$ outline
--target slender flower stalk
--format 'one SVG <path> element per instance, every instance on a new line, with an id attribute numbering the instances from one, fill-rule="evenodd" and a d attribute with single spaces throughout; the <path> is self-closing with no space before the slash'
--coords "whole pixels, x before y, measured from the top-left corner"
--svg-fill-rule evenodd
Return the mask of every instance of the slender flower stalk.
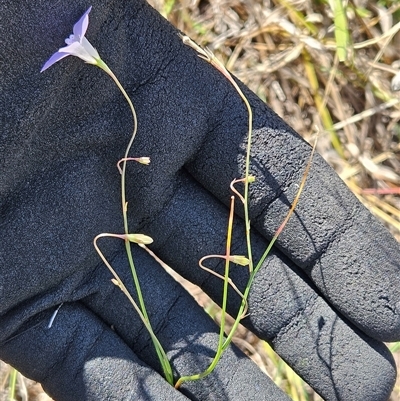
<path id="1" fill-rule="evenodd" d="M 109 263 L 104 255 L 101 251 L 97 244 L 98 239 L 105 237 L 112 237 L 119 238 L 125 240 L 125 235 L 114 234 L 108 233 L 103 233 L 96 236 L 93 243 L 96 250 L 104 263 L 113 275 L 112 283 L 120 288 L 120 289 L 125 295 L 133 306 L 149 333 L 154 345 L 161 364 L 164 372 L 166 376 L 166 380 L 171 384 L 173 384 L 173 377 L 172 370 L 170 366 L 168 358 L 161 344 L 155 334 L 153 330 L 149 320 L 144 315 L 142 311 L 137 304 L 122 281 L 117 273 Z"/>
<path id="2" fill-rule="evenodd" d="M 204 266 L 203 262 L 208 259 L 215 258 L 224 259 L 225 261 L 229 261 L 235 264 L 238 264 L 242 266 L 246 266 L 250 263 L 247 258 L 241 255 L 231 255 L 227 257 L 227 255 L 207 255 L 200 259 L 199 264 L 200 268 L 217 277 L 222 280 L 226 280 L 224 276 Z M 247 306 L 247 302 L 244 298 L 244 296 L 237 287 L 233 281 L 229 276 L 227 281 L 237 294 L 245 301 Z"/>
<path id="3" fill-rule="evenodd" d="M 311 151 L 308 162 L 302 176 L 302 179 L 297 192 L 294 200 L 285 218 L 281 224 L 278 228 L 265 251 L 254 269 L 251 273 L 246 287 L 243 293 L 243 300 L 240 308 L 237 315 L 238 316 L 235 320 L 230 332 L 225 341 L 223 345 L 223 351 L 227 348 L 232 340 L 233 337 L 240 322 L 240 317 L 246 313 L 247 307 L 247 303 L 243 302 L 247 300 L 252 284 L 256 275 L 261 267 L 276 241 L 291 217 L 297 205 L 306 182 L 311 166 L 312 161 L 316 150 L 317 140 L 316 140 Z"/>
<path id="4" fill-rule="evenodd" d="M 207 369 L 200 373 L 188 376 L 183 376 L 179 378 L 175 385 L 175 388 L 179 388 L 184 382 L 202 379 L 212 373 L 219 361 L 224 351 L 224 344 L 226 343 L 225 334 L 224 336 L 227 302 L 227 297 L 229 281 L 230 281 L 229 275 L 229 271 L 231 256 L 231 247 L 232 233 L 234 214 L 234 198 L 232 195 L 230 206 L 230 212 L 228 221 L 228 225 L 225 258 L 225 271 L 223 279 L 223 293 L 221 311 L 220 329 L 217 349 L 216 354 Z M 242 305 L 245 301 L 243 298 Z"/>
<path id="5" fill-rule="evenodd" d="M 243 180 L 244 184 L 244 197 L 240 197 L 243 203 L 246 234 L 246 240 L 249 263 L 249 271 L 253 272 L 253 265 L 252 250 L 250 236 L 250 223 L 248 203 L 249 191 L 249 184 L 255 180 L 250 174 L 250 154 L 252 141 L 253 121 L 253 115 L 251 107 L 246 97 L 232 76 L 222 63 L 208 48 L 204 48 L 198 45 L 190 38 L 188 36 L 180 35 L 183 43 L 191 47 L 199 53 L 199 57 L 207 61 L 225 76 L 235 89 L 245 104 L 248 114 L 248 126 L 247 143 L 245 167 L 245 176 Z"/>
<path id="6" fill-rule="evenodd" d="M 132 135 L 125 152 L 124 158 L 122 159 L 121 186 L 121 199 L 125 237 L 125 248 L 131 270 L 134 283 L 139 301 L 141 311 L 147 323 L 146 327 L 150 334 L 165 375 L 166 380 L 171 384 L 173 384 L 173 375 L 171 366 L 164 350 L 154 333 L 150 323 L 140 285 L 133 259 L 130 243 L 129 236 L 128 216 L 127 212 L 128 208 L 128 204 L 126 200 L 126 170 L 127 162 L 130 158 L 128 156 L 137 132 L 137 116 L 134 106 L 125 90 L 109 67 L 100 59 L 97 65 L 102 69 L 113 79 L 125 98 L 132 112 L 134 126 Z M 142 242 L 142 244 L 148 244 L 152 242 Z"/>
<path id="7" fill-rule="evenodd" d="M 221 310 L 222 311 L 220 324 L 221 328 L 218 346 L 216 354 L 213 360 L 207 369 L 202 373 L 189 376 L 180 377 L 175 386 L 177 388 L 185 381 L 201 379 L 211 373 L 222 354 L 230 344 L 239 324 L 241 320 L 246 314 L 248 306 L 247 300 L 253 281 L 275 242 L 292 215 L 296 207 L 305 184 L 310 168 L 316 145 L 315 143 L 301 181 L 298 191 L 291 207 L 255 268 L 253 267 L 251 241 L 250 240 L 250 225 L 248 201 L 249 193 L 249 184 L 255 181 L 255 177 L 250 175 L 250 158 L 253 116 L 251 107 L 247 99 L 229 72 L 225 67 L 215 56 L 209 49 L 201 47 L 188 37 L 181 35 L 183 43 L 193 48 L 199 53 L 199 57 L 204 59 L 216 68 L 228 79 L 244 102 L 248 112 L 248 131 L 245 170 L 244 178 L 236 179 L 232 181 L 230 187 L 233 193 L 240 199 L 243 204 L 244 209 L 248 258 L 230 255 L 230 250 L 233 225 L 233 210 L 234 208 L 233 197 L 231 198 L 230 217 L 228 226 L 226 255 L 222 256 L 218 255 L 210 255 L 202 258 L 199 263 L 201 268 L 224 280 L 224 286 Z M 227 287 L 229 283 L 242 298 L 241 305 L 228 335 L 224 340 L 223 334 L 225 327 L 225 319 L 227 300 Z M 249 265 L 249 277 L 243 294 L 238 290 L 236 286 L 229 277 L 229 261 L 245 265 Z M 225 275 L 223 276 L 203 266 L 201 262 L 211 257 L 226 258 Z M 234 185 L 239 182 L 244 183 L 244 196 L 237 191 Z"/>

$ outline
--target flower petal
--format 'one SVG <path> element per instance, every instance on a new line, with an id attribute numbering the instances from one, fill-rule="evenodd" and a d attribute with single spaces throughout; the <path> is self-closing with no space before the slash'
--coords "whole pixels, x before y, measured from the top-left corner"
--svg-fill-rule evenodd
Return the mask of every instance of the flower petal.
<path id="1" fill-rule="evenodd" d="M 59 52 L 54 53 L 50 58 L 43 66 L 40 72 L 42 72 L 44 71 L 57 62 L 62 59 L 68 56 L 69 54 L 70 53 L 66 53 L 58 51 Z"/>
<path id="2" fill-rule="evenodd" d="M 64 53 L 78 57 L 88 63 L 93 64 L 97 64 L 97 62 L 96 58 L 92 54 L 88 52 L 86 47 L 84 47 L 81 43 L 77 42 L 74 42 L 69 45 L 65 47 L 59 49 L 59 52 Z M 92 47 L 92 48 L 99 59 L 99 57 L 97 51 Z"/>
<path id="3" fill-rule="evenodd" d="M 90 56 L 97 60 L 101 58 L 100 57 L 97 51 L 91 44 L 87 39 L 86 37 L 83 37 L 81 43 L 82 45 Z"/>
<path id="4" fill-rule="evenodd" d="M 73 33 L 77 39 L 81 39 L 85 34 L 88 27 L 89 19 L 88 15 L 90 12 L 92 8 L 92 6 L 89 7 L 89 8 L 83 15 L 78 22 L 74 25 L 73 29 Z"/>

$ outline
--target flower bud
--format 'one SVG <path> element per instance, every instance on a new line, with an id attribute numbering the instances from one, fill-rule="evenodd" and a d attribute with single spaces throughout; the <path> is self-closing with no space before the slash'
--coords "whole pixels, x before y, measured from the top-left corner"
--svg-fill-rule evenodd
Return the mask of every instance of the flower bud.
<path id="1" fill-rule="evenodd" d="M 141 244 L 146 244 L 144 245 L 150 244 L 154 241 L 153 240 L 151 237 L 141 234 L 127 234 L 123 237 L 125 238 L 129 241 L 134 243 Z"/>
<path id="2" fill-rule="evenodd" d="M 238 264 L 242 266 L 246 266 L 249 265 L 249 259 L 244 256 L 240 255 L 231 255 L 229 258 L 230 261 L 236 264 Z"/>
<path id="3" fill-rule="evenodd" d="M 111 281 L 113 284 L 119 287 L 120 287 L 120 283 L 114 278 L 112 278 Z"/>
<path id="4" fill-rule="evenodd" d="M 136 160 L 139 162 L 139 163 L 147 165 L 150 164 L 150 158 L 148 157 L 141 157 Z"/>

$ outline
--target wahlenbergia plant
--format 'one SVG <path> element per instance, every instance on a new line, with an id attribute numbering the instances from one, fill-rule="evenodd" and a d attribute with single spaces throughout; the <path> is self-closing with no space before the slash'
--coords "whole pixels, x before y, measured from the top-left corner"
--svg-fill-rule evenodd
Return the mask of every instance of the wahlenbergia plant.
<path id="1" fill-rule="evenodd" d="M 202 258 L 199 262 L 200 267 L 222 279 L 223 283 L 222 311 L 219 338 L 216 354 L 208 368 L 203 372 L 189 376 L 184 376 L 178 379 L 175 384 L 176 389 L 185 381 L 196 380 L 203 378 L 212 372 L 231 341 L 240 321 L 245 315 L 247 311 L 247 300 L 253 280 L 276 240 L 282 231 L 293 212 L 297 204 L 308 174 L 315 149 L 314 145 L 297 193 L 292 205 L 285 219 L 276 232 L 269 245 L 255 267 L 253 263 L 250 235 L 249 202 L 249 185 L 257 179 L 249 174 L 252 127 L 252 112 L 249 102 L 233 78 L 223 65 L 213 54 L 210 50 L 200 47 L 187 36 L 181 36 L 183 42 L 196 50 L 201 58 L 205 59 L 222 73 L 234 87 L 238 94 L 242 99 L 248 111 L 248 128 L 245 173 L 245 177 L 233 180 L 231 184 L 231 190 L 242 202 L 244 211 L 246 234 L 247 256 L 230 254 L 234 215 L 234 196 L 231 197 L 230 208 L 227 232 L 226 250 L 224 255 L 209 255 Z M 146 249 L 146 245 L 153 242 L 152 238 L 142 234 L 134 234 L 129 232 L 128 221 L 128 206 L 125 187 L 126 175 L 126 165 L 128 161 L 135 161 L 147 165 L 151 160 L 147 157 L 129 157 L 129 153 L 137 132 L 137 118 L 135 109 L 129 97 L 117 78 L 85 36 L 89 21 L 90 7 L 73 27 L 73 33 L 65 41 L 67 45 L 54 53 L 41 69 L 41 73 L 60 60 L 70 55 L 78 57 L 87 63 L 99 67 L 111 77 L 125 98 L 129 105 L 133 118 L 133 131 L 124 156 L 117 164 L 121 177 L 121 198 L 124 229 L 124 234 L 103 233 L 96 236 L 94 240 L 94 246 L 99 255 L 114 277 L 111 281 L 120 288 L 132 304 L 149 333 L 160 361 L 166 379 L 170 384 L 175 385 L 171 366 L 163 348 L 153 331 L 146 309 L 132 255 L 130 243 L 133 242 Z M 116 272 L 106 259 L 97 244 L 98 239 L 108 237 L 122 239 L 125 243 L 126 252 L 139 302 L 139 306 L 135 301 Z M 241 296 L 242 302 L 230 333 L 225 337 L 225 324 L 229 285 Z M 248 267 L 250 277 L 242 294 L 229 277 L 230 262 Z M 220 275 L 204 266 L 203 261 L 213 257 L 225 259 L 225 268 L 224 275 Z M 244 185 L 244 195 L 240 194 L 233 185 L 241 181 Z"/>
<path id="2" fill-rule="evenodd" d="M 223 74 L 233 86 L 243 101 L 248 111 L 248 126 L 247 143 L 245 167 L 245 178 L 235 179 L 231 182 L 230 187 L 233 193 L 239 198 L 243 205 L 244 211 L 247 252 L 247 257 L 240 255 L 231 255 L 230 252 L 233 224 L 234 212 L 234 196 L 231 197 L 230 210 L 227 233 L 226 250 L 225 255 L 209 255 L 203 258 L 198 262 L 201 268 L 220 278 L 224 281 L 222 302 L 221 309 L 221 317 L 219 339 L 216 354 L 208 368 L 201 373 L 179 378 L 175 385 L 177 389 L 184 381 L 197 380 L 203 378 L 212 372 L 216 366 L 223 353 L 230 344 L 240 322 L 246 314 L 248 308 L 247 299 L 255 276 L 261 267 L 272 247 L 289 220 L 298 202 L 306 181 L 316 146 L 315 142 L 295 198 L 284 220 L 277 230 L 264 253 L 255 267 L 253 263 L 250 233 L 249 202 L 249 185 L 257 179 L 250 174 L 250 161 L 252 126 L 253 116 L 251 107 L 246 97 L 230 73 L 208 48 L 204 48 L 198 45 L 187 36 L 181 35 L 183 43 L 191 47 L 198 52 L 199 57 L 207 61 Z M 225 338 L 224 334 L 226 329 L 225 324 L 228 293 L 228 285 L 231 285 L 236 292 L 241 296 L 242 302 L 229 334 Z M 242 294 L 229 277 L 230 262 L 244 266 L 248 265 L 249 273 L 249 277 L 243 293 Z M 209 269 L 203 266 L 203 261 L 209 258 L 216 258 L 225 259 L 225 269 L 224 276 L 220 275 Z M 238 182 L 244 182 L 244 196 L 237 191 L 234 186 Z"/>
<path id="3" fill-rule="evenodd" d="M 133 118 L 133 131 L 129 142 L 126 149 L 124 157 L 118 162 L 117 166 L 121 174 L 121 196 L 124 230 L 124 234 L 119 234 L 103 233 L 96 236 L 94 240 L 94 246 L 99 255 L 114 277 L 113 283 L 119 287 L 128 298 L 139 315 L 150 335 L 161 364 L 166 380 L 173 385 L 173 376 L 171 367 L 165 352 L 153 331 L 146 309 L 132 255 L 130 244 L 132 242 L 141 245 L 149 244 L 153 242 L 151 237 L 141 234 L 133 234 L 129 232 L 128 221 L 128 204 L 126 200 L 126 192 L 125 188 L 126 174 L 126 167 L 127 161 L 133 160 L 143 164 L 149 164 L 151 160 L 147 157 L 132 158 L 128 156 L 137 132 L 137 118 L 135 109 L 129 97 L 117 78 L 111 70 L 100 57 L 97 51 L 90 43 L 85 36 L 89 21 L 89 14 L 92 7 L 90 7 L 73 27 L 73 33 L 65 41 L 67 46 L 59 49 L 56 53 L 54 53 L 41 69 L 41 73 L 58 61 L 70 55 L 78 57 L 87 63 L 97 66 L 107 73 L 113 80 L 122 93 L 129 105 Z M 124 240 L 126 252 L 139 302 L 139 306 L 135 301 L 116 272 L 109 263 L 97 245 L 97 240 L 103 237 L 109 237 L 118 238 Z M 122 168 L 119 166 L 122 162 Z"/>

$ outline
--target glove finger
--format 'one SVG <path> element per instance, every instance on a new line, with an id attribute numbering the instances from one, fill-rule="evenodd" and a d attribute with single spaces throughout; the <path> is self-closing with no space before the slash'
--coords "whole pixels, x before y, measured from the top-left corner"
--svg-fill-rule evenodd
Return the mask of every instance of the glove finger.
<path id="1" fill-rule="evenodd" d="M 79 302 L 62 304 L 50 328 L 48 327 L 53 311 L 47 310 L 33 317 L 15 336 L 0 344 L 0 358 L 18 369 L 21 373 L 43 384 L 45 391 L 56 400 L 61 401 L 147 400 L 175 400 L 183 401 L 187 399 L 184 395 L 175 390 L 157 373 L 139 359 L 114 331 Z"/>
<path id="2" fill-rule="evenodd" d="M 218 340 L 217 327 L 187 292 L 171 276 L 167 274 L 149 254 L 137 246 L 133 251 L 135 263 L 150 322 L 172 365 L 175 378 L 203 372 L 210 364 L 216 352 Z M 233 345 L 226 350 L 214 371 L 206 378 L 196 381 L 186 382 L 179 388 L 189 399 L 202 401 L 211 400 L 236 400 L 240 399 L 289 401 L 288 397 L 244 354 Z M 109 282 L 111 275 L 106 267 L 101 265 L 94 279 L 98 285 L 98 290 L 92 295 L 82 301 L 106 322 L 113 326 L 115 330 L 140 358 L 160 372 L 160 365 L 148 333 L 135 311 L 119 288 Z M 128 266 L 125 251 L 120 251 L 110 262 L 135 298 L 136 291 L 132 287 L 132 276 Z"/>
<path id="3" fill-rule="evenodd" d="M 327 299 L 348 318 L 370 336 L 383 341 L 394 341 L 400 339 L 400 304 L 399 245 L 357 200 L 335 173 L 320 156 L 316 155 L 295 213 L 276 243 L 280 250 L 299 266 L 304 269 Z M 309 146 L 277 116 L 272 112 L 253 94 L 245 90 L 252 104 L 255 115 L 251 164 L 251 172 L 257 179 L 250 186 L 250 218 L 253 226 L 267 238 L 271 238 L 283 220 L 297 192 L 310 152 Z M 187 165 L 189 172 L 210 191 L 225 203 L 229 202 L 229 184 L 232 179 L 244 176 L 247 116 L 245 106 L 233 89 L 224 104 L 225 108 L 221 113 L 219 126 L 211 132 L 193 161 Z"/>
<path id="4" fill-rule="evenodd" d="M 327 400 L 386 400 L 395 381 L 395 370 L 392 356 L 383 344 L 366 336 L 356 329 L 333 310 L 319 294 L 311 282 L 300 269 L 278 251 L 270 253 L 262 269 L 257 273 L 249 298 L 249 316 L 242 322 L 262 338 L 270 340 L 278 352 L 309 384 Z M 182 275 L 199 285 L 220 304 L 223 284 L 221 280 L 198 268 L 198 261 L 206 252 L 212 254 L 224 254 L 227 222 L 227 209 L 207 192 L 191 181 L 189 176 L 182 175 L 174 197 L 162 215 L 148 226 L 145 231 L 155 239 L 153 249 Z M 246 254 L 243 223 L 238 217 L 233 236 L 232 254 Z M 249 275 L 245 267 L 232 265 L 230 277 L 242 292 Z M 258 260 L 268 244 L 254 231 L 252 238 L 254 260 Z M 235 314 L 241 299 L 235 292 L 231 291 L 230 313 Z M 207 266 L 223 274 L 223 263 L 217 259 L 204 262 Z"/>

